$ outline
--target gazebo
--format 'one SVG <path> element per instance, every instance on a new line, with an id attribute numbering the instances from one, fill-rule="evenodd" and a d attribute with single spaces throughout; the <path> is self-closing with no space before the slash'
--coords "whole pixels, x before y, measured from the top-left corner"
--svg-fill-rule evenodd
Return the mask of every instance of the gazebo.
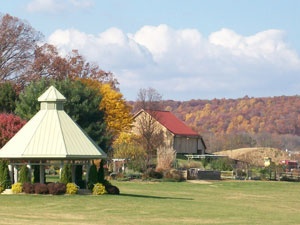
<path id="1" fill-rule="evenodd" d="M 82 165 L 86 166 L 88 172 L 92 160 L 97 159 L 102 159 L 107 157 L 106 153 L 76 124 L 64 110 L 63 105 L 66 99 L 54 86 L 52 86 L 37 99 L 41 104 L 39 112 L 22 127 L 17 134 L 6 143 L 0 150 L 0 159 L 8 159 L 10 175 L 13 183 L 17 182 L 18 176 L 17 167 L 26 164 L 29 169 L 34 165 L 38 165 L 40 170 L 40 183 L 45 183 L 45 166 L 55 165 L 60 167 L 60 172 L 65 163 L 72 165 L 72 182 L 75 182 L 75 166 Z"/>

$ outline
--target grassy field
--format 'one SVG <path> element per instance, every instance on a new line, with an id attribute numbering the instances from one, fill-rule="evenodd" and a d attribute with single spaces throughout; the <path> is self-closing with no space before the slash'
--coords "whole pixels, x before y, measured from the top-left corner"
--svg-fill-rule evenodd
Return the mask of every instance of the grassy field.
<path id="1" fill-rule="evenodd" d="M 151 183 L 145 182 L 112 182 L 120 188 L 121 195 L 117 196 L 111 195 L 96 196 L 90 195 L 68 195 L 60 196 L 38 195 L 0 195 L 0 224 L 31 224 L 35 225 L 62 224 L 74 225 L 79 224 L 179 224 L 292 224 L 300 224 L 300 183 L 252 181 L 216 181 L 212 182 L 191 183 L 187 182 L 178 183 L 172 182 Z"/>

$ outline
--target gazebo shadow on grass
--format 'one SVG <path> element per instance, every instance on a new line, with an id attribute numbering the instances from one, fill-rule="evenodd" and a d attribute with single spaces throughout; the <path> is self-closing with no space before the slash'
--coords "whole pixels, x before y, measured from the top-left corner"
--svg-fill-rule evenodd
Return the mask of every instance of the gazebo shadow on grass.
<path id="1" fill-rule="evenodd" d="M 132 194 L 120 193 L 120 196 L 134 197 L 137 198 L 145 198 L 160 199 L 164 199 L 179 200 L 195 200 L 192 198 L 186 198 L 170 197 L 158 196 L 144 195 Z"/>

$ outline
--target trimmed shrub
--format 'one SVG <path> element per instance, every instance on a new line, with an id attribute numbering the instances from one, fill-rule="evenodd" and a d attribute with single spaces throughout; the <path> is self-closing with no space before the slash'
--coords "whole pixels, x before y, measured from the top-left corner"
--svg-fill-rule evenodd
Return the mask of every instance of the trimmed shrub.
<path id="1" fill-rule="evenodd" d="M 66 186 L 66 193 L 69 194 L 77 194 L 78 190 L 78 186 L 74 183 L 68 183 Z"/>
<path id="2" fill-rule="evenodd" d="M 93 194 L 96 195 L 102 195 L 106 193 L 106 190 L 104 185 L 100 183 L 96 183 L 93 188 Z"/>
<path id="3" fill-rule="evenodd" d="M 23 182 L 23 192 L 27 194 L 33 194 L 34 192 L 34 185 L 29 182 L 25 182 L 24 184 Z"/>
<path id="4" fill-rule="evenodd" d="M 19 182 L 23 184 L 23 183 L 30 182 L 29 172 L 29 168 L 25 165 L 22 165 L 22 166 L 19 173 Z"/>
<path id="5" fill-rule="evenodd" d="M 71 165 L 69 165 L 65 164 L 62 170 L 61 177 L 61 178 L 60 182 L 63 183 L 67 184 L 68 183 L 72 182 L 72 176 Z"/>
<path id="6" fill-rule="evenodd" d="M 15 194 L 22 193 L 23 189 L 22 187 L 22 183 L 16 183 L 12 185 L 12 192 Z"/>
<path id="7" fill-rule="evenodd" d="M 104 159 L 101 159 L 100 164 L 100 166 L 98 172 L 98 182 L 103 183 L 104 183 L 105 178 L 104 163 Z"/>
<path id="8" fill-rule="evenodd" d="M 33 174 L 34 176 L 33 183 L 39 183 L 40 181 L 40 167 L 37 165 L 33 165 L 32 167 L 34 170 Z"/>
<path id="9" fill-rule="evenodd" d="M 8 161 L 4 160 L 0 160 L 0 186 L 1 186 L 5 189 L 9 187 L 10 187 L 11 183 L 9 174 L 8 165 Z"/>
<path id="10" fill-rule="evenodd" d="M 93 190 L 94 184 L 98 183 L 98 176 L 97 169 L 95 164 L 91 165 L 91 166 L 89 170 L 88 177 L 88 188 L 91 190 Z"/>
<path id="11" fill-rule="evenodd" d="M 48 192 L 48 188 L 46 184 L 39 183 L 35 183 L 37 184 L 34 184 L 34 192 L 37 194 L 47 194 Z"/>
<path id="12" fill-rule="evenodd" d="M 76 165 L 75 170 L 75 183 L 81 188 L 85 188 L 85 181 L 82 179 L 83 169 L 82 165 Z"/>
<path id="13" fill-rule="evenodd" d="M 65 194 L 66 192 L 66 185 L 63 183 L 49 183 L 48 185 L 47 183 L 48 192 L 49 194 L 56 195 Z"/>

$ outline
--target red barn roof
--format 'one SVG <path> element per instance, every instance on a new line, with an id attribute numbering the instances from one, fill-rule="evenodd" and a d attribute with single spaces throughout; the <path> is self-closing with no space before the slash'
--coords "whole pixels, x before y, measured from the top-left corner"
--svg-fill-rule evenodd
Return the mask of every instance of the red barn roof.
<path id="1" fill-rule="evenodd" d="M 200 136 L 198 133 L 193 130 L 169 111 L 144 111 L 146 112 L 153 116 L 156 120 L 166 128 L 172 133 L 176 135 L 193 136 Z M 139 114 L 138 112 L 137 116 Z"/>

